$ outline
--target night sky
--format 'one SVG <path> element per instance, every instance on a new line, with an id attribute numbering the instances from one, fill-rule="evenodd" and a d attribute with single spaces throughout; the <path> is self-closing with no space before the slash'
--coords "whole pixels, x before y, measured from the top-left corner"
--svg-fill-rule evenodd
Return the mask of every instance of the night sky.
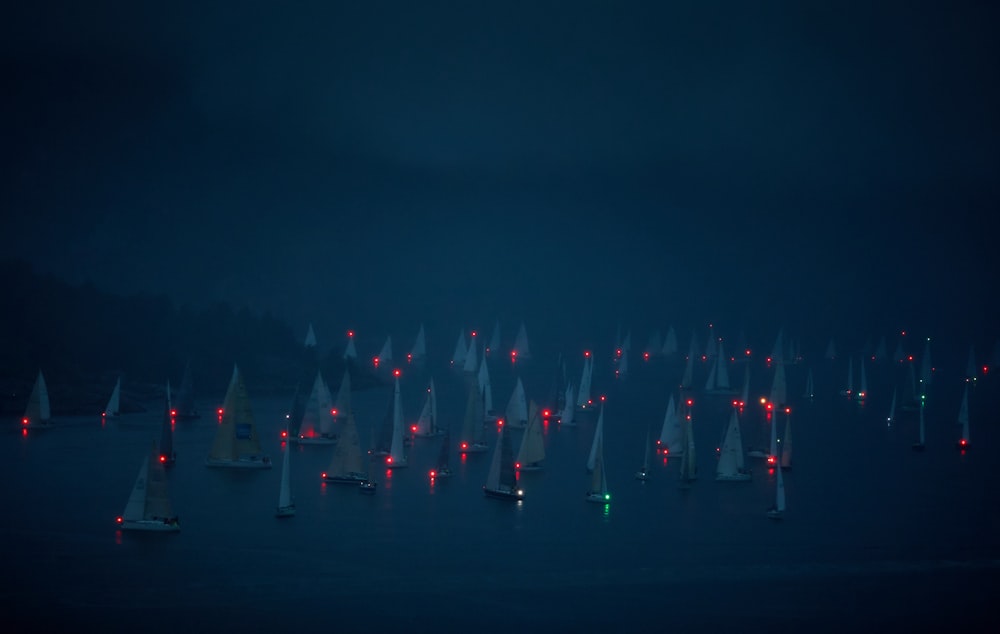
<path id="1" fill-rule="evenodd" d="M 804 329 L 854 323 L 876 336 L 908 322 L 992 330 L 999 318 L 994 250 L 998 208 L 999 10 L 990 3 L 494 2 L 176 3 L 144 8 L 130 2 L 33 2 L 7 7 L 0 28 L 2 170 L 0 185 L 6 255 L 28 259 L 40 270 L 115 292 L 166 293 L 178 304 L 223 301 L 278 315 L 303 334 L 309 321 L 328 344 L 349 327 L 409 341 L 420 321 L 436 322 L 445 331 L 502 320 L 510 337 L 522 318 L 530 328 L 565 320 L 610 337 L 617 321 L 639 332 L 716 320 L 735 328 L 749 320 Z"/>

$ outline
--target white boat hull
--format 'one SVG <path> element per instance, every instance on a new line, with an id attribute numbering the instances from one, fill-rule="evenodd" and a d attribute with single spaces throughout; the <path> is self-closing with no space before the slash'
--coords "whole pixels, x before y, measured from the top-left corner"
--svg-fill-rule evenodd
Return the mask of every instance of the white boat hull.
<path id="1" fill-rule="evenodd" d="M 124 530 L 132 530 L 152 532 L 180 532 L 180 527 L 179 522 L 175 520 L 169 523 L 162 520 L 125 520 L 120 523 L 120 528 Z"/>
<path id="2" fill-rule="evenodd" d="M 284 507 L 277 507 L 275 516 L 279 518 L 290 517 L 294 516 L 296 512 L 295 506 L 288 506 Z"/>
<path id="3" fill-rule="evenodd" d="M 207 458 L 205 464 L 209 467 L 232 468 L 255 469 L 268 469 L 273 466 L 267 457 L 254 457 L 240 458 L 232 460 L 222 460 Z"/>
<path id="4" fill-rule="evenodd" d="M 738 474 L 724 475 L 717 475 L 715 479 L 718 481 L 729 481 L 734 482 L 751 481 L 751 474 L 747 473 L 736 473 Z"/>
<path id="5" fill-rule="evenodd" d="M 610 501 L 610 497 L 600 493 L 588 493 L 585 498 L 587 502 L 600 503 L 607 503 Z"/>
<path id="6" fill-rule="evenodd" d="M 464 453 L 483 453 L 489 451 L 489 446 L 485 444 L 481 443 L 474 443 L 461 450 L 463 454 Z"/>

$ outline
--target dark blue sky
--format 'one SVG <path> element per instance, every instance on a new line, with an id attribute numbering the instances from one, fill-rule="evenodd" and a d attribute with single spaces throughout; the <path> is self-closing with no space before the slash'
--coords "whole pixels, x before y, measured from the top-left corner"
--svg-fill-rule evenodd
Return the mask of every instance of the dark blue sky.
<path id="1" fill-rule="evenodd" d="M 310 319 L 336 339 L 346 326 L 410 338 L 420 320 L 451 326 L 572 319 L 583 332 L 622 321 L 639 331 L 671 324 L 793 322 L 801 329 L 845 319 L 877 330 L 914 320 L 986 327 L 997 322 L 993 252 L 998 196 L 998 10 L 978 3 L 588 3 L 214 3 L 145 8 L 124 2 L 90 4 L 40 2 L 15 8 L 0 28 L 0 67 L 4 75 L 2 205 L 8 252 L 74 281 L 90 280 L 108 290 L 166 292 L 179 303 L 221 300 L 273 311 L 303 330 Z"/>

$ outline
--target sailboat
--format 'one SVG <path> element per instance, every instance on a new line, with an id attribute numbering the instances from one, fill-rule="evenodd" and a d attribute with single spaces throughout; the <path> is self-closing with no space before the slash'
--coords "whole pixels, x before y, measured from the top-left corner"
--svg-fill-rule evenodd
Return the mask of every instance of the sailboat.
<path id="1" fill-rule="evenodd" d="M 524 322 L 521 322 L 511 353 L 511 359 L 513 363 L 519 360 L 527 360 L 531 358 L 531 354 Z"/>
<path id="2" fill-rule="evenodd" d="M 120 412 L 121 379 L 118 377 L 107 404 L 102 414 L 102 417 L 109 418 L 115 418 L 119 416 Z"/>
<path id="3" fill-rule="evenodd" d="M 404 452 L 404 426 L 400 388 L 399 381 L 399 372 L 396 370 L 394 380 L 394 393 L 392 427 L 392 437 L 389 455 L 386 460 L 387 467 L 391 469 L 400 468 L 408 466 L 407 458 Z"/>
<path id="4" fill-rule="evenodd" d="M 890 406 L 889 413 L 887 417 L 887 427 L 892 425 L 895 418 L 895 414 L 897 398 L 897 392 L 895 387 L 894 387 Z"/>
<path id="5" fill-rule="evenodd" d="M 691 484 L 697 479 L 697 472 L 695 446 L 695 441 L 693 432 L 692 419 L 690 412 L 690 405 L 685 407 L 680 416 L 685 448 L 681 463 L 681 467 L 679 476 L 680 480 L 680 488 L 690 488 Z"/>
<path id="6" fill-rule="evenodd" d="M 500 336 L 500 327 L 499 320 L 497 319 L 488 344 L 484 352 L 484 356 L 488 356 L 491 352 L 498 351 L 500 348 L 501 337 Z"/>
<path id="7" fill-rule="evenodd" d="M 648 428 L 647 429 L 646 439 L 644 447 L 642 466 L 634 475 L 635 479 L 642 481 L 647 481 L 649 478 L 649 458 L 651 450 L 650 439 L 650 432 Z"/>
<path id="8" fill-rule="evenodd" d="M 792 428 L 790 414 L 790 410 L 786 407 L 786 423 L 784 433 L 781 440 L 780 470 L 790 471 L 792 467 Z"/>
<path id="9" fill-rule="evenodd" d="M 860 388 L 854 396 L 855 399 L 863 402 L 867 395 L 867 386 L 866 367 L 864 357 L 859 360 L 860 370 Z"/>
<path id="10" fill-rule="evenodd" d="M 604 416 L 604 408 L 602 403 L 597 423 L 591 449 L 586 466 L 588 471 L 594 471 L 601 448 L 601 444 L 603 436 Z"/>
<path id="11" fill-rule="evenodd" d="M 332 397 L 320 371 L 317 371 L 313 386 L 307 401 L 295 440 L 299 444 L 322 444 L 327 445 L 336 443 L 336 436 L 334 432 L 333 404 Z"/>
<path id="12" fill-rule="evenodd" d="M 392 358 L 392 347 L 391 336 L 387 336 L 386 340 L 378 355 L 373 360 L 374 367 L 377 369 L 391 362 Z"/>
<path id="13" fill-rule="evenodd" d="M 584 411 L 592 406 L 591 391 L 591 386 L 593 371 L 593 358 L 588 350 L 585 354 L 585 358 L 579 387 L 577 391 L 577 396 L 575 401 L 577 410 Z"/>
<path id="14" fill-rule="evenodd" d="M 560 426 L 571 427 L 575 427 L 576 423 L 574 419 L 574 415 L 576 407 L 574 397 L 574 389 L 572 384 L 567 384 L 564 400 L 564 406 L 559 415 L 559 422 Z"/>
<path id="15" fill-rule="evenodd" d="M 606 478 L 606 471 L 604 462 L 603 439 L 603 431 L 600 425 L 595 432 L 594 446 L 596 451 L 591 476 L 590 486 L 584 499 L 589 502 L 607 504 L 610 500 L 610 496 L 607 485 Z M 603 405 L 602 407 L 602 419 L 603 417 Z"/>
<path id="16" fill-rule="evenodd" d="M 685 445 L 683 441 L 683 429 L 677 411 L 674 396 L 671 395 L 665 412 L 659 439 L 657 441 L 658 451 L 665 455 L 682 456 L 685 450 Z"/>
<path id="17" fill-rule="evenodd" d="M 377 490 L 377 482 L 375 481 L 371 466 L 371 457 L 370 455 L 367 464 L 366 477 L 359 485 L 359 493 L 365 495 L 374 495 Z"/>
<path id="18" fill-rule="evenodd" d="M 359 434 L 353 414 L 350 413 L 343 425 L 343 431 L 341 439 L 334 448 L 330 464 L 327 470 L 320 475 L 324 482 L 336 483 L 358 484 L 367 480 L 367 474 L 363 472 L 363 458 L 360 446 Z"/>
<path id="19" fill-rule="evenodd" d="M 541 469 L 545 454 L 542 424 L 537 405 L 533 400 L 529 408 L 530 412 L 516 461 L 516 468 L 523 471 L 536 471 Z"/>
<path id="20" fill-rule="evenodd" d="M 491 381 L 488 368 L 486 354 L 484 353 L 480 363 L 479 371 L 477 376 L 478 384 L 482 397 L 483 402 L 484 422 L 494 423 L 496 420 L 496 414 L 493 410 L 493 401 Z"/>
<path id="21" fill-rule="evenodd" d="M 348 338 L 343 357 L 346 360 L 357 359 L 357 355 L 356 346 L 354 342 L 354 331 L 350 329 L 347 333 Z"/>
<path id="22" fill-rule="evenodd" d="M 30 394 L 25 411 L 22 418 L 22 425 L 27 428 L 46 428 L 52 426 L 50 405 L 47 387 L 42 371 L 40 369 Z"/>
<path id="23" fill-rule="evenodd" d="M 296 511 L 293 499 L 291 494 L 290 473 L 290 457 L 291 449 L 287 445 L 284 450 L 281 479 L 279 490 L 278 502 L 275 515 L 279 518 L 289 517 L 294 516 Z"/>
<path id="24" fill-rule="evenodd" d="M 785 363 L 778 361 L 775 366 L 775 372 L 769 399 L 775 408 L 783 406 L 788 402 L 787 391 L 787 384 L 785 368 Z"/>
<path id="25" fill-rule="evenodd" d="M 431 471 L 431 478 L 444 478 L 449 477 L 453 474 L 450 468 L 451 440 L 450 429 L 446 428 L 438 456 L 436 469 Z"/>
<path id="26" fill-rule="evenodd" d="M 966 383 L 960 407 L 957 421 L 961 426 L 961 436 L 956 445 L 958 449 L 965 450 L 969 448 L 969 415 L 968 392 L 968 383 Z"/>
<path id="27" fill-rule="evenodd" d="M 467 403 L 460 440 L 460 452 L 465 453 L 479 453 L 486 452 L 489 448 L 483 437 L 484 430 L 482 401 L 480 392 L 475 383 L 469 383 Z"/>
<path id="28" fill-rule="evenodd" d="M 143 460 L 123 513 L 115 519 L 121 529 L 163 532 L 176 532 L 180 530 L 179 518 L 173 514 L 165 471 L 159 459 L 159 453 L 154 443 L 151 451 Z"/>
<path id="29" fill-rule="evenodd" d="M 223 413 L 213 444 L 206 462 L 209 467 L 255 468 L 272 468 L 270 458 L 262 453 L 247 390 L 238 366 L 234 365 L 234 369 L 224 402 Z"/>
<path id="30" fill-rule="evenodd" d="M 853 394 L 853 358 L 849 357 L 848 361 L 847 387 L 839 393 L 843 396 L 847 396 L 850 400 Z"/>
<path id="31" fill-rule="evenodd" d="M 517 487 L 517 477 L 510 441 L 505 430 L 505 426 L 501 425 L 498 432 L 499 436 L 486 482 L 483 487 L 484 495 L 493 498 L 521 501 L 524 497 L 524 492 Z"/>
<path id="32" fill-rule="evenodd" d="M 719 460 L 717 465 L 716 476 L 716 481 L 748 481 L 752 478 L 750 472 L 746 470 L 740 429 L 736 410 L 734 409 L 731 414 L 725 437 L 721 447 Z"/>
<path id="33" fill-rule="evenodd" d="M 424 325 L 425 324 L 421 323 L 413 345 L 407 356 L 408 363 L 418 363 L 422 361 L 426 355 L 426 339 Z"/>
<path id="34" fill-rule="evenodd" d="M 528 409 L 526 396 L 523 384 L 519 376 L 507 405 L 505 412 L 505 424 L 511 428 L 523 428 L 527 425 L 528 419 Z"/>
<path id="35" fill-rule="evenodd" d="M 317 341 L 314 329 L 311 322 L 308 326 L 307 332 L 304 341 L 304 348 L 316 348 L 317 344 Z"/>
<path id="36" fill-rule="evenodd" d="M 351 389 L 352 391 L 350 371 L 349 368 L 345 368 L 344 374 L 338 389 L 336 398 L 333 404 L 332 414 L 335 421 L 340 421 L 345 419 L 351 412 Z"/>
<path id="37" fill-rule="evenodd" d="M 450 364 L 457 369 L 463 369 L 465 360 L 467 353 L 467 347 L 465 342 L 464 331 L 460 329 Z"/>
<path id="38" fill-rule="evenodd" d="M 161 435 L 159 455 L 159 459 L 164 467 L 169 467 L 174 465 L 176 460 L 176 454 L 173 448 L 173 420 L 169 397 L 165 398 L 164 414 L 161 426 Z"/>
<path id="39" fill-rule="evenodd" d="M 192 420 L 201 418 L 195 404 L 193 385 L 193 380 L 190 362 L 189 360 L 185 365 L 179 390 L 175 401 L 173 405 L 174 415 L 176 420 Z"/>
<path id="40" fill-rule="evenodd" d="M 477 374 L 479 367 L 478 347 L 476 343 L 476 332 L 473 331 L 462 368 L 464 373 L 467 375 Z"/>
<path id="41" fill-rule="evenodd" d="M 670 356 L 677 353 L 678 349 L 678 342 L 675 328 L 671 324 L 668 328 L 667 333 L 664 338 L 664 342 L 662 350 L 662 354 L 665 356 Z"/>
<path id="42" fill-rule="evenodd" d="M 427 389 L 427 395 L 422 409 L 416 425 L 415 435 L 421 437 L 432 437 L 441 435 L 442 431 L 438 426 L 438 422 L 436 392 L 433 378 L 432 378 Z"/>
<path id="43" fill-rule="evenodd" d="M 785 490 L 782 473 L 782 469 L 776 469 L 776 498 L 775 505 L 767 510 L 767 518 L 778 520 L 782 520 L 786 508 L 785 495 Z"/>

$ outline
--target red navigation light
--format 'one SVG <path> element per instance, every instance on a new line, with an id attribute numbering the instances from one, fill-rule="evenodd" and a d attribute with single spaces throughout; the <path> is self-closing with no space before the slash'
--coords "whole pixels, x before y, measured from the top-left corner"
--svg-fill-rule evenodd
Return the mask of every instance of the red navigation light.
<path id="1" fill-rule="evenodd" d="M 347 334 L 349 338 L 353 338 L 354 334 L 354 331 L 352 330 L 348 330 Z"/>
<path id="2" fill-rule="evenodd" d="M 336 408 L 332 408 L 331 411 L 332 416 L 336 417 L 338 415 L 338 411 Z"/>
<path id="3" fill-rule="evenodd" d="M 412 425 L 411 427 L 411 431 L 415 434 L 418 428 L 417 425 Z"/>
<path id="4" fill-rule="evenodd" d="M 123 523 L 123 518 L 120 516 L 119 515 L 116 519 L 116 523 L 121 524 Z"/>
<path id="5" fill-rule="evenodd" d="M 550 410 L 546 409 L 547 410 L 543 410 L 543 417 L 547 418 L 551 416 L 551 414 Z"/>
<path id="6" fill-rule="evenodd" d="M 378 368 L 380 360 L 378 356 L 374 356 L 376 357 L 373 357 L 373 363 L 376 369 L 377 368 Z"/>
<path id="7" fill-rule="evenodd" d="M 650 357 L 650 353 L 648 352 L 644 352 L 643 355 L 645 361 L 648 361 Z"/>
<path id="8" fill-rule="evenodd" d="M 515 463 L 515 469 L 520 469 L 521 467 L 520 463 L 518 462 L 519 463 Z"/>
<path id="9" fill-rule="evenodd" d="M 393 461 L 393 459 L 391 455 L 386 457 L 386 464 L 391 464 Z"/>
<path id="10" fill-rule="evenodd" d="M 408 364 L 412 362 L 412 353 L 408 353 L 406 356 Z"/>
<path id="11" fill-rule="evenodd" d="M 472 337 L 476 337 L 477 335 L 477 331 L 474 330 L 470 332 Z"/>
<path id="12" fill-rule="evenodd" d="M 692 406 L 693 404 L 693 399 L 688 398 L 686 403 L 688 407 Z"/>
<path id="13" fill-rule="evenodd" d="M 170 416 L 172 417 L 176 416 L 177 413 L 176 410 L 172 410 L 174 409 L 170 410 Z"/>
<path id="14" fill-rule="evenodd" d="M 394 369 L 393 373 L 394 377 L 400 377 L 401 375 L 401 371 L 398 369 Z"/>
<path id="15" fill-rule="evenodd" d="M 466 442 L 462 442 L 460 445 L 460 447 L 462 450 L 466 450 L 468 448 L 468 444 Z"/>
<path id="16" fill-rule="evenodd" d="M 160 454 L 159 459 L 161 463 L 165 463 L 166 461 L 166 456 Z"/>
<path id="17" fill-rule="evenodd" d="M 745 356 L 751 356 L 751 351 L 748 347 L 746 350 L 745 348 Z"/>
<path id="18" fill-rule="evenodd" d="M 739 406 L 738 401 L 734 399 L 732 402 L 733 407 L 737 407 Z"/>
<path id="19" fill-rule="evenodd" d="M 707 360 L 707 355 L 703 354 L 701 357 L 701 359 L 703 362 Z"/>
<path id="20" fill-rule="evenodd" d="M 770 465 L 774 465 L 776 462 L 776 457 L 770 454 L 767 458 L 767 463 Z"/>
<path id="21" fill-rule="evenodd" d="M 766 359 L 766 363 L 768 364 L 770 364 L 772 363 L 772 359 L 769 355 Z"/>
<path id="22" fill-rule="evenodd" d="M 510 354 L 512 361 L 516 359 L 517 353 L 517 351 L 516 350 L 512 350 Z"/>
<path id="23" fill-rule="evenodd" d="M 982 370 L 983 374 L 987 374 L 989 371 L 989 367 L 985 365 L 982 368 Z"/>
<path id="24" fill-rule="evenodd" d="M 287 430 L 282 430 L 281 433 L 281 438 L 286 438 L 288 437 L 288 433 Z"/>
<path id="25" fill-rule="evenodd" d="M 621 357 L 622 355 L 622 350 L 623 349 L 620 348 L 616 349 L 616 355 L 617 357 Z"/>
<path id="26" fill-rule="evenodd" d="M 584 356 L 586 357 L 590 357 L 591 353 L 589 350 L 587 350 L 584 352 Z"/>
<path id="27" fill-rule="evenodd" d="M 603 402 L 606 400 L 606 396 L 605 395 L 601 395 L 600 399 L 602 403 Z"/>
<path id="28" fill-rule="evenodd" d="M 960 440 L 960 444 L 963 448 L 964 447 L 967 445 L 967 440 L 963 438 L 963 439 Z"/>
<path id="29" fill-rule="evenodd" d="M 29 418 L 25 417 L 22 420 L 22 424 L 24 425 L 28 425 L 30 421 L 29 422 Z"/>
<path id="30" fill-rule="evenodd" d="M 321 473 L 321 477 L 324 479 L 328 478 L 327 477 L 327 473 L 326 472 L 322 472 L 324 473 Z"/>
<path id="31" fill-rule="evenodd" d="M 502 427 L 504 424 L 504 420 L 502 419 L 498 419 L 497 421 L 497 425 L 498 427 Z"/>
<path id="32" fill-rule="evenodd" d="M 770 403 L 770 402 L 766 404 L 766 408 L 769 412 L 773 410 L 773 403 Z"/>
<path id="33" fill-rule="evenodd" d="M 433 479 L 436 477 L 437 473 L 435 470 L 431 470 L 429 473 L 430 478 Z"/>
<path id="34" fill-rule="evenodd" d="M 912 355 L 908 355 L 907 358 L 907 360 L 911 362 L 913 361 L 913 357 Z"/>
<path id="35" fill-rule="evenodd" d="M 217 413 L 220 418 L 223 414 L 223 408 L 218 408 Z"/>
<path id="36" fill-rule="evenodd" d="M 790 414 L 790 407 L 786 407 L 785 409 L 785 413 L 788 414 Z"/>

